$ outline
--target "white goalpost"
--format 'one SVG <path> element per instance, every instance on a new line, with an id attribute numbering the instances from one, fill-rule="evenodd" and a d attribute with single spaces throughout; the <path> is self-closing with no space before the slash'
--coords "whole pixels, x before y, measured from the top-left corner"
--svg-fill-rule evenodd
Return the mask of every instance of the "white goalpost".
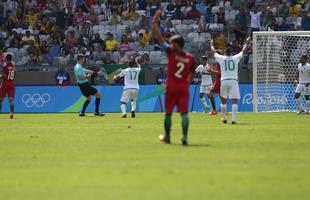
<path id="1" fill-rule="evenodd" d="M 310 32 L 304 31 L 298 31 L 294 32 L 254 32 L 253 35 L 253 112 L 280 112 L 287 111 L 289 112 L 297 110 L 297 105 L 294 98 L 295 85 L 294 82 L 296 79 L 298 62 L 301 56 L 305 54 L 310 55 Z"/>

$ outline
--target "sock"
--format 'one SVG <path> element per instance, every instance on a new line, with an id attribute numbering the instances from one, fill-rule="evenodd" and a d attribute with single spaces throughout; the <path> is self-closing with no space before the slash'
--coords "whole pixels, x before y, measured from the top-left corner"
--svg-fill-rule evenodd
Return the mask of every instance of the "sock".
<path id="1" fill-rule="evenodd" d="M 214 97 L 211 97 L 209 98 L 211 103 L 212 109 L 214 111 L 216 111 L 216 106 L 215 102 Z"/>
<path id="2" fill-rule="evenodd" d="M 136 101 L 132 101 L 131 104 L 131 105 L 132 110 L 130 111 L 135 112 L 136 108 Z"/>
<path id="3" fill-rule="evenodd" d="M 300 109 L 301 110 L 299 111 L 304 110 L 302 103 L 300 98 L 299 98 L 297 99 L 296 100 L 296 101 Z"/>
<path id="4" fill-rule="evenodd" d="M 122 115 L 126 115 L 126 104 L 121 104 L 121 107 Z"/>
<path id="5" fill-rule="evenodd" d="M 208 107 L 207 102 L 206 101 L 204 97 L 200 98 L 200 99 L 206 110 Z"/>
<path id="6" fill-rule="evenodd" d="M 225 104 L 221 104 L 221 106 L 222 118 L 225 120 L 227 120 L 227 114 L 226 116 L 227 109 L 227 105 Z"/>
<path id="7" fill-rule="evenodd" d="M 14 101 L 12 101 L 14 100 L 10 101 L 10 113 L 14 113 Z"/>
<path id="8" fill-rule="evenodd" d="M 307 103 L 307 112 L 309 112 L 310 110 L 310 100 L 308 100 Z"/>
<path id="9" fill-rule="evenodd" d="M 0 102 L 0 112 L 1 114 L 2 106 L 2 99 Z"/>
<path id="10" fill-rule="evenodd" d="M 99 113 L 99 110 L 101 98 L 96 98 L 95 103 L 95 112 L 98 113 Z"/>
<path id="11" fill-rule="evenodd" d="M 232 121 L 235 122 L 236 122 L 236 117 L 238 109 L 238 105 L 237 104 L 233 104 L 232 107 Z"/>
<path id="12" fill-rule="evenodd" d="M 86 100 L 84 103 L 81 113 L 85 113 L 86 109 L 90 102 L 89 100 Z"/>
<path id="13" fill-rule="evenodd" d="M 187 140 L 187 137 L 189 125 L 189 120 L 188 115 L 187 113 L 183 113 L 181 114 L 182 120 L 182 126 L 183 140 Z"/>
<path id="14" fill-rule="evenodd" d="M 170 136 L 171 127 L 172 121 L 172 115 L 170 114 L 166 114 L 165 117 L 164 124 L 165 132 L 166 136 Z"/>

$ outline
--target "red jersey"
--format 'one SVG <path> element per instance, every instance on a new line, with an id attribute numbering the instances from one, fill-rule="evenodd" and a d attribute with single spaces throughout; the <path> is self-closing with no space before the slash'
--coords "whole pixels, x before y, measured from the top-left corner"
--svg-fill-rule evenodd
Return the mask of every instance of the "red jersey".
<path id="1" fill-rule="evenodd" d="M 0 53 L 0 61 L 4 61 L 3 62 L 5 61 L 5 57 L 3 53 Z"/>
<path id="2" fill-rule="evenodd" d="M 14 98 L 15 94 L 15 80 L 16 68 L 14 63 L 4 63 L 2 72 L 3 74 L 2 78 L 2 82 L 0 85 L 0 98 L 2 99 L 6 97 L 7 96 L 10 98 Z"/>
<path id="3" fill-rule="evenodd" d="M 3 75 L 2 80 L 2 84 L 13 85 L 15 85 L 15 83 L 16 67 L 14 63 L 10 62 L 11 63 L 4 63 L 2 73 Z"/>
<path id="4" fill-rule="evenodd" d="M 218 93 L 218 94 L 220 93 L 221 81 L 221 73 L 218 73 L 215 78 L 212 89 L 211 90 L 212 93 Z M 210 64 L 213 70 L 218 71 L 216 72 L 220 72 L 220 66 L 217 62 L 216 64 Z"/>
<path id="5" fill-rule="evenodd" d="M 195 64 L 194 59 L 192 55 L 188 53 L 181 54 L 177 54 L 173 51 L 168 48 L 166 51 L 167 51 L 168 57 L 168 71 L 167 86 L 172 85 L 176 86 L 175 85 L 179 86 L 184 85 L 182 86 L 187 86 L 189 85 L 191 80 L 188 80 L 190 74 L 195 72 Z"/>
<path id="6" fill-rule="evenodd" d="M 217 64 L 214 64 L 213 67 L 215 71 L 219 72 L 216 76 L 215 78 L 214 85 L 219 84 L 220 84 L 221 80 L 221 73 L 220 66 L 217 62 Z"/>
<path id="7" fill-rule="evenodd" d="M 187 53 L 177 54 L 169 48 L 167 44 L 164 44 L 163 47 L 166 51 L 168 55 L 168 76 L 166 86 L 165 105 L 166 113 L 172 113 L 175 106 L 178 108 L 178 112 L 183 113 L 188 112 L 189 98 L 189 85 L 191 81 L 189 78 L 190 74 L 195 72 L 195 66 L 194 59 L 192 55 Z"/>

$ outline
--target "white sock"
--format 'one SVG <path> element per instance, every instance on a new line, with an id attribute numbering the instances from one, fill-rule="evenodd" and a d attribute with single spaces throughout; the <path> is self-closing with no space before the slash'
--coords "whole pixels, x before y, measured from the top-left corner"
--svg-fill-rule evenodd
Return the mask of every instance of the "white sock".
<path id="1" fill-rule="evenodd" d="M 131 109 L 131 111 L 135 112 L 136 108 L 136 101 L 132 101 L 131 104 L 132 111 Z"/>
<path id="2" fill-rule="evenodd" d="M 126 115 L 126 104 L 121 104 L 121 110 L 123 115 Z"/>
<path id="3" fill-rule="evenodd" d="M 310 110 L 310 100 L 308 100 L 307 103 L 307 112 L 309 112 Z"/>
<path id="4" fill-rule="evenodd" d="M 203 97 L 199 99 L 201 100 L 201 101 L 205 108 L 205 109 L 209 107 L 208 106 L 206 101 L 204 97 Z"/>
<path id="5" fill-rule="evenodd" d="M 237 104 L 233 104 L 232 107 L 232 121 L 235 122 L 236 122 L 236 117 L 238 109 L 238 105 Z"/>
<path id="6" fill-rule="evenodd" d="M 227 120 L 227 105 L 225 104 L 226 105 L 222 104 L 221 105 L 222 118 L 225 120 Z"/>
<path id="7" fill-rule="evenodd" d="M 300 109 L 300 110 L 304 110 L 302 103 L 300 98 L 296 99 L 296 101 Z"/>

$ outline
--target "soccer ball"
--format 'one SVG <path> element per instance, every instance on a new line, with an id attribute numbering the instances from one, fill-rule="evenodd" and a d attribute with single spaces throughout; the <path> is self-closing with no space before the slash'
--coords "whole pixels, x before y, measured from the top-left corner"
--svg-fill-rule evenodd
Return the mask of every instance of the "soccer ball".
<path id="1" fill-rule="evenodd" d="M 161 134 L 160 136 L 159 134 L 159 140 L 163 142 L 164 140 L 165 142 L 165 135 Z"/>

